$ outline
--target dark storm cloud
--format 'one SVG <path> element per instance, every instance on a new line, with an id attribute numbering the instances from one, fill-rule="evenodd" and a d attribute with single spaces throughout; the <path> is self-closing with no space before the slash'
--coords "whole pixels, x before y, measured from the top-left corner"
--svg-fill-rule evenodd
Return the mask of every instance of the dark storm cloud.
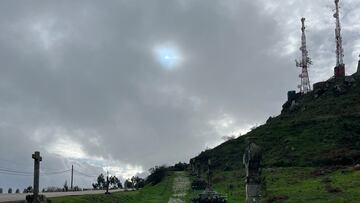
<path id="1" fill-rule="evenodd" d="M 296 87 L 298 74 L 293 62 L 297 54 L 293 51 L 285 51 L 287 38 L 293 35 L 299 40 L 298 25 L 284 25 L 278 20 L 287 15 L 297 23 L 300 16 L 283 12 L 275 13 L 268 9 L 278 7 L 262 1 L 192 1 L 182 0 L 128 1 L 45 1 L 41 2 L 17 1 L 2 1 L 0 8 L 0 57 L 1 61 L 0 74 L 0 158 L 10 156 L 10 160 L 22 160 L 31 170 L 31 162 L 28 158 L 35 149 L 43 150 L 49 168 L 67 169 L 74 162 L 89 174 L 99 173 L 103 164 L 101 158 L 125 165 L 140 166 L 145 170 L 154 165 L 186 160 L 206 147 L 216 145 L 226 133 L 244 130 L 255 124 L 264 122 L 267 117 L 278 114 L 287 90 Z M 157 61 L 154 54 L 155 46 L 171 43 L 178 48 L 183 61 L 172 70 L 166 70 Z M 322 37 L 327 30 L 312 33 L 313 51 L 318 61 L 332 54 L 327 41 Z M 62 184 L 65 175 L 59 183 L 50 178 L 44 178 L 44 184 Z M 54 154 L 58 147 L 64 147 L 64 152 L 59 156 Z M 101 168 L 90 166 L 88 161 L 81 160 L 97 158 L 92 164 Z M 293 9 L 298 6 L 290 1 L 286 7 Z M 11 178 L 0 176 L 9 186 Z M 78 154 L 71 158 L 69 151 Z M 71 141 L 68 146 L 59 144 Z M 80 184 L 88 185 L 85 179 Z M 296 52 L 299 44 L 295 43 Z"/>

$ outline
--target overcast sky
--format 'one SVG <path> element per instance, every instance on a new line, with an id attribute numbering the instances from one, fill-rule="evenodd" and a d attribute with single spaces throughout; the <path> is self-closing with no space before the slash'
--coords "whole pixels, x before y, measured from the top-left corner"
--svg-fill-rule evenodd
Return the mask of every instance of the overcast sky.
<path id="1" fill-rule="evenodd" d="M 94 178 L 85 177 L 84 174 L 92 176 L 106 170 L 115 175 L 127 178 L 137 173 L 145 172 L 154 165 L 167 164 L 188 160 L 208 147 L 213 147 L 222 142 L 222 136 L 245 134 L 252 126 L 264 123 L 268 117 L 278 115 L 285 100 L 287 91 L 298 87 L 300 69 L 296 68 L 294 60 L 300 56 L 301 17 L 306 17 L 308 46 L 314 65 L 310 67 L 310 79 L 312 83 L 332 77 L 335 60 L 333 1 L 291 0 L 179 0 L 53 1 L 4 0 L 0 2 L 0 169 L 32 172 L 33 162 L 30 155 L 37 149 L 43 155 L 41 186 L 60 186 L 71 177 L 69 172 L 58 175 L 49 175 L 53 172 L 66 171 L 73 163 L 76 170 L 82 172 L 75 174 L 75 185 L 90 187 Z M 355 71 L 360 49 L 360 0 L 344 0 L 341 4 L 345 57 L 348 75 Z M 0 175 L 0 187 L 22 188 L 32 184 L 32 176 Z"/>

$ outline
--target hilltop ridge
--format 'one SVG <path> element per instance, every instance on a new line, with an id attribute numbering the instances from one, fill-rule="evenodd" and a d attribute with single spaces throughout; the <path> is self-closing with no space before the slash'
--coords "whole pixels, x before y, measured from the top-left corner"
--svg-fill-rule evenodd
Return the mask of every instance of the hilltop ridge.
<path id="1" fill-rule="evenodd" d="M 227 141 L 212 149 L 201 152 L 198 156 L 191 160 L 203 166 L 205 166 L 209 157 L 216 169 L 227 170 L 242 168 L 242 156 L 248 139 L 252 140 L 256 143 L 261 146 L 263 153 L 263 167 L 312 166 L 337 165 L 351 165 L 359 163 L 360 159 L 360 74 L 356 73 L 352 75 L 338 78 L 331 78 L 326 81 L 314 84 L 313 91 L 303 95 L 293 92 L 288 92 L 288 99 L 283 106 L 281 114 L 273 118 L 270 117 L 264 125 L 260 126 L 248 133 L 235 139 Z"/>

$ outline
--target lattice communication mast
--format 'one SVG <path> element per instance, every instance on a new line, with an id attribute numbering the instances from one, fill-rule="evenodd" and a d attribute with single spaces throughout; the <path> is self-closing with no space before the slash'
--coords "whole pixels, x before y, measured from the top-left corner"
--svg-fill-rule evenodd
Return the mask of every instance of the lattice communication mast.
<path id="1" fill-rule="evenodd" d="M 309 58 L 306 44 L 305 25 L 305 18 L 303 18 L 301 19 L 302 25 L 301 32 L 302 30 L 301 45 L 300 50 L 302 53 L 302 57 L 300 61 L 296 60 L 296 66 L 301 68 L 301 73 L 299 76 L 301 80 L 301 84 L 299 85 L 298 86 L 300 90 L 300 92 L 304 94 L 305 94 L 312 90 L 311 89 L 308 71 L 308 69 L 311 64 L 312 63 L 310 58 Z"/>
<path id="2" fill-rule="evenodd" d="M 335 39 L 336 37 L 336 66 L 334 70 L 334 73 L 335 77 L 340 77 L 345 76 L 345 65 L 343 62 L 344 54 L 344 50 L 342 45 L 341 28 L 340 20 L 339 5 L 339 0 L 335 0 L 335 14 L 333 15 L 336 20 Z"/>

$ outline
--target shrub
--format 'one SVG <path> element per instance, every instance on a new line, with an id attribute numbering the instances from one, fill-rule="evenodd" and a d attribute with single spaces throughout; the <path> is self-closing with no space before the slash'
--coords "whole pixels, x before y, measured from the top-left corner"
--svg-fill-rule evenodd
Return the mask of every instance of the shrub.
<path id="1" fill-rule="evenodd" d="M 23 193 L 32 193 L 33 191 L 33 190 L 32 186 L 29 186 L 23 190 Z"/>
<path id="2" fill-rule="evenodd" d="M 166 174 L 167 170 L 168 169 L 164 166 L 157 166 L 153 168 L 152 168 L 149 170 L 150 174 L 146 179 L 146 184 L 150 184 L 155 185 L 162 181 Z"/>

